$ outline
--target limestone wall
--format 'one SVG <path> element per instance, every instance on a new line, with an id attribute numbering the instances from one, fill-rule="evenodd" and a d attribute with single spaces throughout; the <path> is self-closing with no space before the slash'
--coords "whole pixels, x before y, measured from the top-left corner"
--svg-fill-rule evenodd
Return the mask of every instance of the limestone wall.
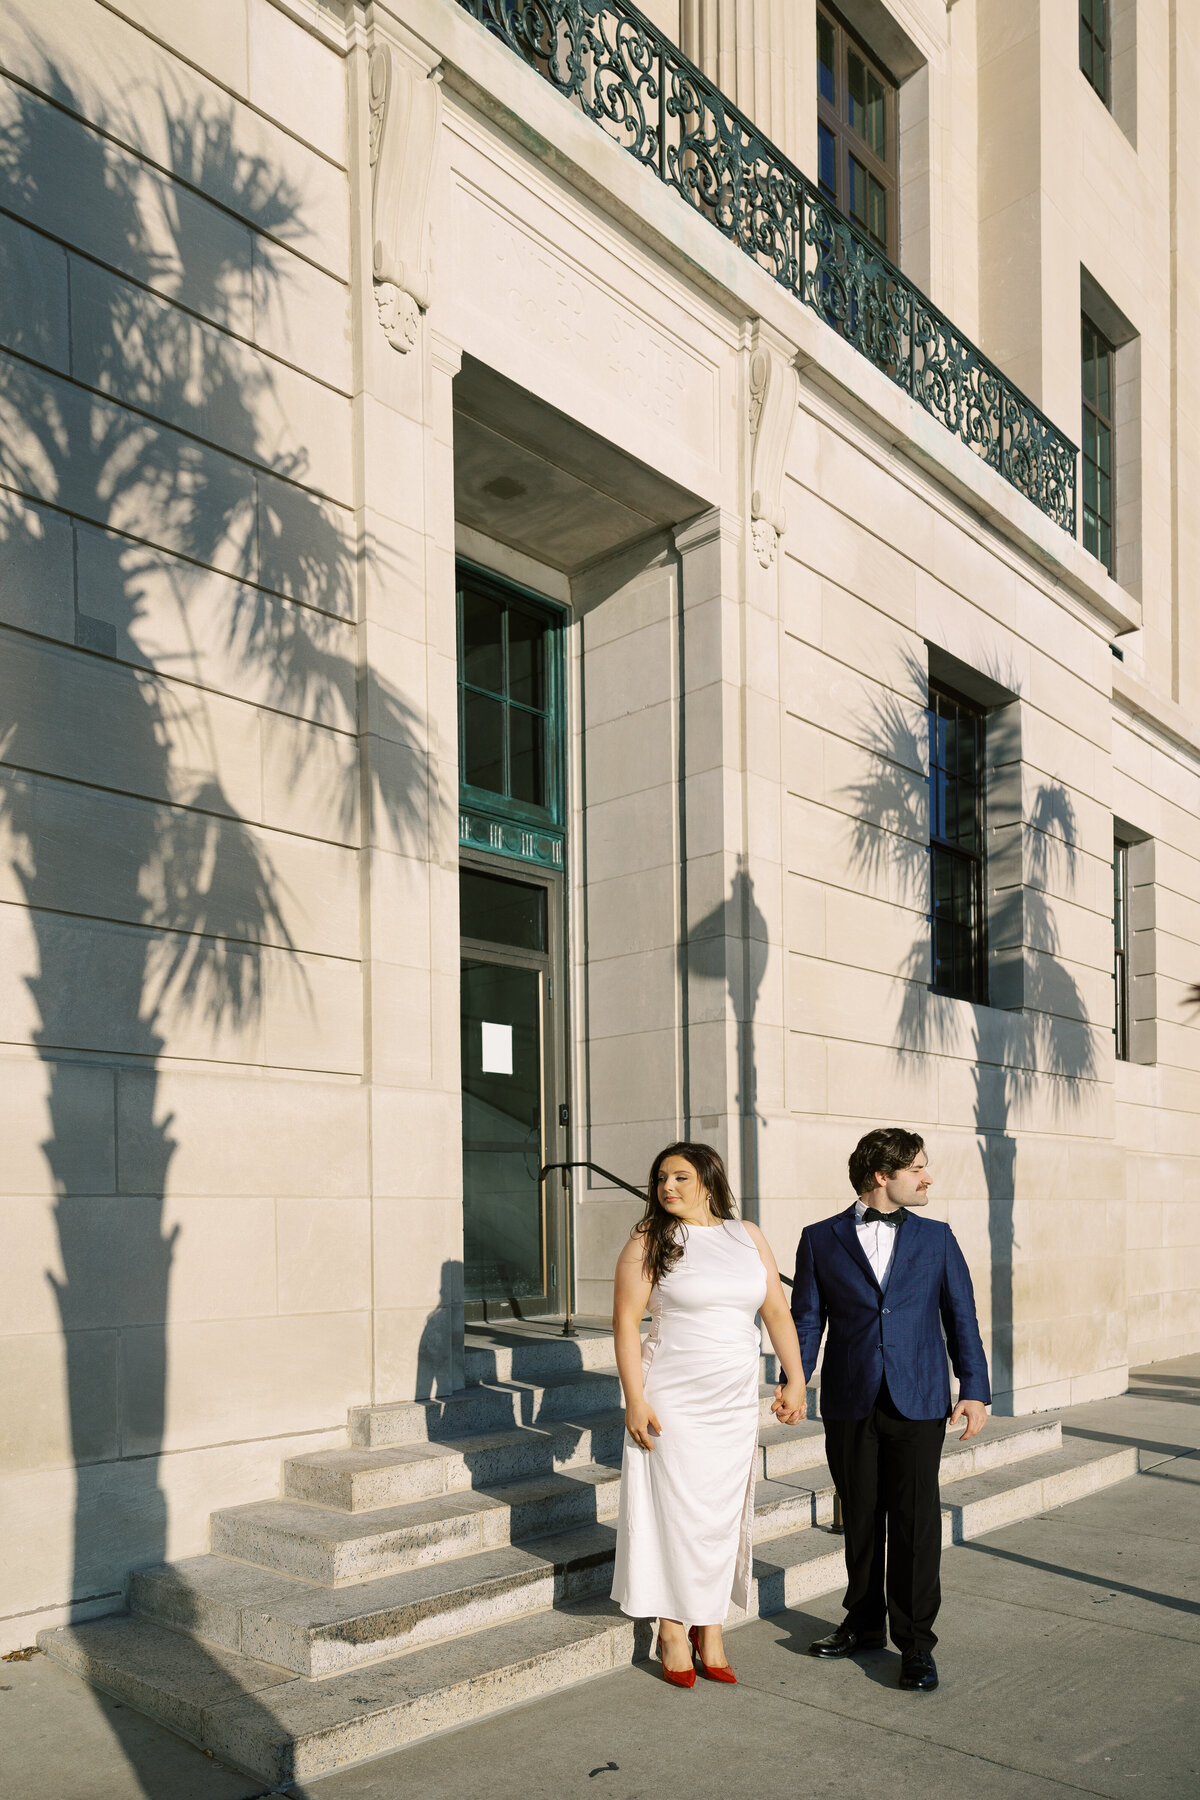
<path id="1" fill-rule="evenodd" d="M 322 1443 L 371 1387 L 371 1254 L 360 958 L 346 89 L 343 55 L 264 1 L 134 7 L 140 25 L 78 0 L 50 9 L 13 3 L 0 19 L 0 285 L 2 478 L 0 904 L 3 1156 L 4 1551 L 0 1606 L 18 1643 L 68 1599 L 111 1609 L 129 1565 L 200 1545 L 212 1505 L 274 1491 L 281 1452 Z"/>
<path id="2" fill-rule="evenodd" d="M 1124 827 L 1146 836 L 1129 850 L 1132 993 L 1131 1061 L 1116 1064 L 1116 1137 L 1125 1150 L 1127 1190 L 1127 1297 L 1131 1363 L 1169 1358 L 1178 1344 L 1190 1350 L 1197 1334 L 1196 1296 L 1200 1286 L 1200 1141 L 1197 1136 L 1197 1112 L 1200 1107 L 1200 1040 L 1196 1011 L 1186 1003 L 1200 959 L 1200 746 L 1173 739 L 1147 718 L 1123 707 L 1114 720 L 1113 809 Z"/>

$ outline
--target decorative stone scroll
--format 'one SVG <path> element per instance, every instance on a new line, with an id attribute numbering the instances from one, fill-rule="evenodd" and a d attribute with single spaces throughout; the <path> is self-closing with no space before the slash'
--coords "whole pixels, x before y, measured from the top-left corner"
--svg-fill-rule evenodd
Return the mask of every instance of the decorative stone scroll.
<path id="1" fill-rule="evenodd" d="M 786 516 L 780 498 L 792 428 L 797 411 L 798 385 L 794 348 L 770 332 L 760 322 L 755 326 L 748 371 L 748 422 L 751 445 L 751 539 L 757 559 L 764 569 L 773 566 L 779 537 L 786 528 Z"/>
<path id="2" fill-rule="evenodd" d="M 403 355 L 415 345 L 421 312 L 429 305 L 428 198 L 442 105 L 440 69 L 424 75 L 402 62 L 390 45 L 377 41 L 369 52 L 368 77 L 370 118 L 369 151 L 372 176 L 373 279 L 380 323 L 391 346 Z"/>

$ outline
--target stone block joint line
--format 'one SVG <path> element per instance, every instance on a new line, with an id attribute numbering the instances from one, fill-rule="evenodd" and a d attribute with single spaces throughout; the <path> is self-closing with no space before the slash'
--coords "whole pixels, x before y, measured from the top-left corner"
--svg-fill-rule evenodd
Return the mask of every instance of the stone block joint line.
<path id="1" fill-rule="evenodd" d="M 654 173 L 1066 532 L 1075 536 L 1077 447 L 823 194 L 628 0 L 456 0 L 473 18 L 504 42 L 642 164 Z"/>

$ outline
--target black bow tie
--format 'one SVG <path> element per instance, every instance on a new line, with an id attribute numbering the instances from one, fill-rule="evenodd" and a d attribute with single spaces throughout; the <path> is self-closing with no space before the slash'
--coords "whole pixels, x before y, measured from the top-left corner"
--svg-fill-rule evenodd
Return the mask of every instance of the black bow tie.
<path id="1" fill-rule="evenodd" d="M 899 1208 L 889 1212 L 885 1212 L 872 1208 L 867 1208 L 863 1213 L 863 1223 L 878 1222 L 893 1227 L 901 1225 L 908 1215 L 904 1208 Z"/>

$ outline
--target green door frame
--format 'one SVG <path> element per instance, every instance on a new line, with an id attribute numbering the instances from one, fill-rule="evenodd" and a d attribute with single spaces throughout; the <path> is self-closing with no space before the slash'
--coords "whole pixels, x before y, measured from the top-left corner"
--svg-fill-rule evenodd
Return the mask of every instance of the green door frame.
<path id="1" fill-rule="evenodd" d="M 548 938 L 545 956 L 474 938 L 461 940 L 462 957 L 541 970 L 542 987 L 542 1163 L 569 1156 L 566 984 L 567 906 L 565 871 L 566 756 L 564 632 L 570 616 L 564 607 L 461 557 L 456 564 L 459 740 L 460 772 L 465 765 L 465 694 L 476 689 L 464 680 L 465 665 L 462 597 L 464 585 L 505 607 L 541 621 L 545 627 L 545 808 L 459 780 L 460 866 L 546 888 Z M 570 1203 L 570 1192 L 556 1179 L 545 1183 L 541 1192 L 544 1295 L 467 1301 L 466 1317 L 498 1318 L 562 1311 L 566 1300 L 571 1235 L 566 1210 Z M 504 693 L 506 711 L 516 704 Z"/>

